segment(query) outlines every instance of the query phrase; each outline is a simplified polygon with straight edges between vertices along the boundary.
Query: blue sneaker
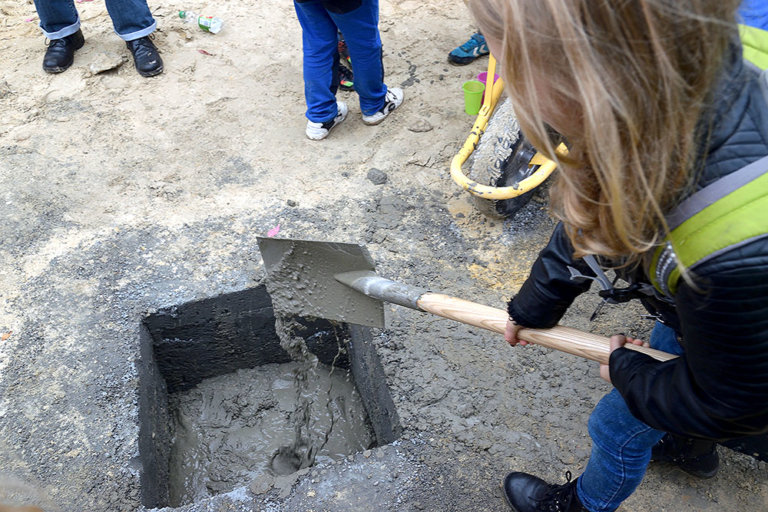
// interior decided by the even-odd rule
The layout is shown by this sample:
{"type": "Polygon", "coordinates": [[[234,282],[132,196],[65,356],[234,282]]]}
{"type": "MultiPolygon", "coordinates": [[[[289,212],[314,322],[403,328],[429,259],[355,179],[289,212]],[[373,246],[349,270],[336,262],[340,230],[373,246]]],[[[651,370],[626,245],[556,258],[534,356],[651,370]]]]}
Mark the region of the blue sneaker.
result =
{"type": "Polygon", "coordinates": [[[482,56],[490,54],[485,38],[481,33],[474,33],[469,40],[449,53],[448,59],[451,64],[460,65],[465,65],[470,63],[482,56]]]}

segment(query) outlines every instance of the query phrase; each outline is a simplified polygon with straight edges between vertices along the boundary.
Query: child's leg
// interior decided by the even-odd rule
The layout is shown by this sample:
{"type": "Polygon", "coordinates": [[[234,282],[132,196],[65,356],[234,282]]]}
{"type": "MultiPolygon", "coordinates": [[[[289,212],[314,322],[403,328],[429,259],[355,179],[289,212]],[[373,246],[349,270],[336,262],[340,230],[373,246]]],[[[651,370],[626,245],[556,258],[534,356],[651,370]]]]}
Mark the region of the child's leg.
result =
{"type": "Polygon", "coordinates": [[[355,80],[355,88],[360,98],[360,107],[363,115],[372,115],[384,106],[387,88],[384,82],[384,72],[382,60],[382,46],[378,26],[379,18],[378,14],[379,8],[378,0],[363,0],[362,6],[348,13],[343,14],[329,13],[335,23],[344,35],[350,56],[354,64],[355,80]]]}
{"type": "Polygon", "coordinates": [[[334,119],[338,113],[335,96],[338,85],[338,78],[334,76],[334,69],[338,66],[337,27],[329,14],[319,1],[300,2],[294,2],[296,12],[302,28],[303,52],[303,68],[307,108],[306,117],[313,122],[323,123],[334,119]]]}

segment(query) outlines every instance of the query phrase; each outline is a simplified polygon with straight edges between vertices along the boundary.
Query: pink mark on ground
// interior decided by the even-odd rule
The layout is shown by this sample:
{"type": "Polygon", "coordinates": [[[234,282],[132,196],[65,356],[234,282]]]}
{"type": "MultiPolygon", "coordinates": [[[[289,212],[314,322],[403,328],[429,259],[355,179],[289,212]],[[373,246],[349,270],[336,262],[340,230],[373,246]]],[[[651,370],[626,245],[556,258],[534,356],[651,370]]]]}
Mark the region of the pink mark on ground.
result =
{"type": "Polygon", "coordinates": [[[279,232],[280,230],[280,226],[278,223],[278,225],[268,231],[267,235],[268,237],[272,237],[276,236],[279,232]]]}

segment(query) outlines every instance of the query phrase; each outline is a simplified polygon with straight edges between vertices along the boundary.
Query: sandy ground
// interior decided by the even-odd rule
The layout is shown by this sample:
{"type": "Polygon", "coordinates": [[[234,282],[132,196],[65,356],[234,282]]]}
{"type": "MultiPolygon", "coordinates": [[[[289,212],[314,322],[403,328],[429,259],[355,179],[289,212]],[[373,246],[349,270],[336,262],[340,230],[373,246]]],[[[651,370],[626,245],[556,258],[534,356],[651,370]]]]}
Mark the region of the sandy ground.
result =
{"type": "MultiPolygon", "coordinates": [[[[462,2],[382,0],[381,25],[388,85],[403,87],[406,103],[379,127],[363,126],[354,93],[339,93],[350,105],[350,118],[322,143],[306,140],[299,28],[291,3],[277,0],[176,4],[164,0],[150,2],[159,25],[155,40],[165,60],[165,72],[157,78],[143,79],[134,70],[126,47],[114,34],[102,1],[79,3],[86,43],[69,71],[55,77],[41,72],[44,43],[32,3],[0,0],[0,208],[0,434],[0,503],[25,503],[53,511],[124,511],[141,509],[136,390],[139,322],[150,311],[253,286],[265,275],[255,239],[279,228],[279,236],[366,244],[385,276],[498,307],[519,287],[551,228],[542,194],[513,222],[483,218],[448,176],[449,161],[464,139],[473,120],[463,113],[461,82],[484,70],[486,60],[459,69],[446,64],[446,53],[470,34],[473,26],[462,2]],[[181,8],[223,17],[225,29],[215,37],[184,25],[174,14],[181,8]]],[[[377,334],[376,343],[404,431],[398,442],[326,467],[317,467],[271,489],[247,487],[187,506],[183,510],[505,510],[498,483],[512,469],[534,472],[555,482],[584,468],[591,445],[585,425],[593,405],[610,387],[598,378],[596,364],[536,347],[510,349],[499,336],[390,305],[387,328],[377,334]]],[[[716,478],[702,482],[668,467],[654,466],[622,511],[762,511],[768,509],[768,481],[765,464],[722,448],[723,468],[716,478]]],[[[596,323],[587,322],[599,298],[589,293],[576,304],[563,323],[599,333],[646,334],[650,326],[636,307],[607,307],[596,323]]]]}

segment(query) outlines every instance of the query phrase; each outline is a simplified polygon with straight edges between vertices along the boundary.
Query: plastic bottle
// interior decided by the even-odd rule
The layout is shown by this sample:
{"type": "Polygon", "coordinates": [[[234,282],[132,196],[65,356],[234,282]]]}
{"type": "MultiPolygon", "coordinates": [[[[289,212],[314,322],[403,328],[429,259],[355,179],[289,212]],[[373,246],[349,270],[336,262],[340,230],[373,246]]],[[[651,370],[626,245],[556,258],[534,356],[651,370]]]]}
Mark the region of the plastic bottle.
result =
{"type": "Polygon", "coordinates": [[[215,34],[221,30],[223,26],[223,21],[221,18],[208,16],[201,16],[191,11],[179,11],[179,17],[184,20],[191,23],[195,23],[203,30],[215,34]]]}

